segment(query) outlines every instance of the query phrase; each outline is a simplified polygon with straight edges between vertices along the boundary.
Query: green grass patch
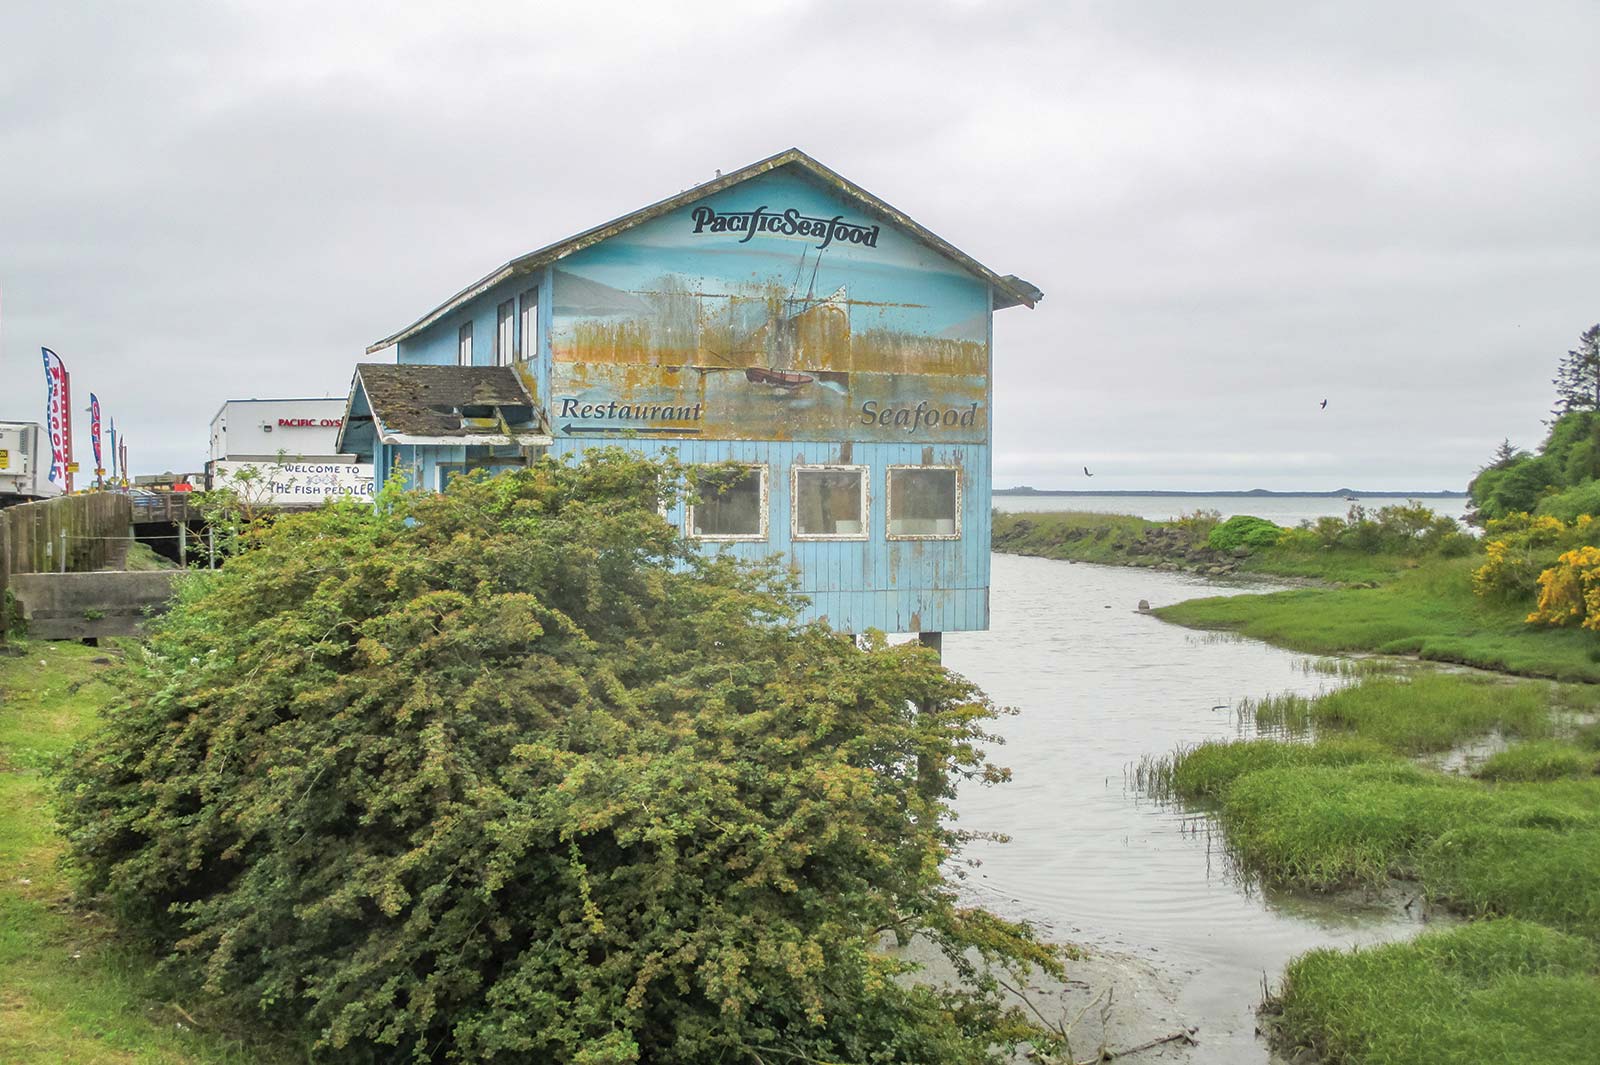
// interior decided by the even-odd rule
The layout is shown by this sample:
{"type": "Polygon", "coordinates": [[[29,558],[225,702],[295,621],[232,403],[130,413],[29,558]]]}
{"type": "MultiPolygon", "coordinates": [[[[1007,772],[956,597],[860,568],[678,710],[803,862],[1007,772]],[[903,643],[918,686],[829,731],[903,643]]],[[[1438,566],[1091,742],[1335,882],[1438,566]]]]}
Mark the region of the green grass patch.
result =
{"type": "Polygon", "coordinates": [[[1229,785],[1244,775],[1266,769],[1302,768],[1316,766],[1343,766],[1369,762],[1404,763],[1374,742],[1358,739],[1332,739],[1316,744],[1285,743],[1262,738],[1254,741],[1208,741],[1164,757],[1144,759],[1136,770],[1136,784],[1158,799],[1183,798],[1194,802],[1219,800],[1229,785]]]}
{"type": "Polygon", "coordinates": [[[1326,1063],[1529,1062],[1595,1060],[1593,1021],[1600,1013],[1596,944],[1600,931],[1600,726],[1588,725],[1564,739],[1544,738],[1569,727],[1565,714],[1593,711],[1598,693],[1586,687],[1416,670],[1404,676],[1373,674],[1323,697],[1279,696],[1240,706],[1259,725],[1317,735],[1316,743],[1269,739],[1203,744],[1141,766],[1141,779],[1153,794],[1207,803],[1222,828],[1231,862],[1248,877],[1300,889],[1327,890],[1400,878],[1418,882],[1429,901],[1482,921],[1449,932],[1373,949],[1313,952],[1291,962],[1274,1008],[1281,1014],[1274,1036],[1283,1051],[1309,1047],[1326,1063]],[[1488,759],[1471,778],[1424,768],[1401,755],[1443,749],[1489,731],[1532,738],[1488,759]]]}
{"type": "Polygon", "coordinates": [[[1504,782],[1521,782],[1554,780],[1569,777],[1583,777],[1600,773],[1600,753],[1589,747],[1556,740],[1544,740],[1515,745],[1486,759],[1474,773],[1479,779],[1504,782]]]}
{"type": "Polygon", "coordinates": [[[1421,855],[1420,875],[1431,896],[1455,909],[1477,916],[1508,915],[1528,919],[1593,939],[1600,939],[1600,830],[1592,813],[1584,818],[1571,809],[1524,800],[1513,820],[1521,824],[1468,824],[1439,836],[1421,855]]]}
{"type": "Polygon", "coordinates": [[[993,528],[993,546],[995,550],[1009,553],[1104,564],[1129,564],[1135,559],[1134,550],[1149,533],[1162,528],[1161,524],[1133,516],[1074,512],[1006,513],[995,512],[993,528]]]}
{"type": "Polygon", "coordinates": [[[1413,875],[1418,850],[1446,832],[1489,816],[1492,798],[1482,786],[1399,761],[1263,769],[1243,774],[1221,791],[1217,817],[1225,831],[1229,850],[1240,867],[1273,883],[1318,890],[1413,875]]]}
{"type": "Polygon", "coordinates": [[[27,643],[0,653],[0,974],[0,1061],[13,1065],[72,1063],[87,1065],[239,1065],[306,1060],[276,1044],[241,1033],[238,1019],[213,1017],[182,1001],[172,984],[152,978],[150,958],[115,939],[101,920],[72,906],[69,887],[58,864],[63,847],[48,806],[44,767],[94,726],[96,709],[113,693],[103,678],[110,656],[106,651],[74,644],[27,643]]]}
{"type": "MultiPolygon", "coordinates": [[[[1510,683],[1500,678],[1419,671],[1406,677],[1368,676],[1359,683],[1315,698],[1289,694],[1274,696],[1257,701],[1241,701],[1239,711],[1251,715],[1258,727],[1297,733],[1313,730],[1355,733],[1399,752],[1416,753],[1448,749],[1472,737],[1497,731],[1512,737],[1533,738],[1550,734],[1556,695],[1549,686],[1529,683],[1510,683]]],[[[1584,688],[1566,692],[1562,701],[1593,703],[1596,695],[1584,688]]]]}
{"type": "Polygon", "coordinates": [[[1239,563],[1240,572],[1271,576],[1291,577],[1334,585],[1362,586],[1386,582],[1401,574],[1417,569],[1421,564],[1418,559],[1402,555],[1377,553],[1345,548],[1299,548],[1285,545],[1257,551],[1239,563]]]}
{"type": "Polygon", "coordinates": [[[1593,632],[1528,626],[1526,605],[1512,605],[1480,599],[1472,593],[1470,575],[1478,559],[1431,559],[1396,576],[1391,583],[1371,588],[1307,588],[1263,595],[1196,599],[1155,610],[1163,619],[1195,628],[1231,631],[1297,650],[1319,654],[1358,652],[1417,655],[1425,659],[1459,663],[1510,673],[1586,682],[1600,681],[1600,642],[1593,632]]]}
{"type": "Polygon", "coordinates": [[[139,542],[135,542],[130,545],[124,568],[129,571],[144,571],[167,570],[179,568],[175,563],[155,552],[149,545],[139,542]]]}
{"type": "Polygon", "coordinates": [[[1288,1047],[1311,1047],[1326,1065],[1484,1065],[1542,1065],[1596,1060],[1594,1024],[1600,999],[1600,953],[1590,942],[1521,921],[1500,919],[1421,936],[1411,941],[1349,951],[1315,950],[1293,961],[1286,972],[1282,991],[1273,1004],[1279,1041],[1288,1047]]]}
{"type": "Polygon", "coordinates": [[[1354,679],[1375,675],[1390,675],[1401,674],[1415,668],[1414,663],[1404,659],[1377,657],[1340,657],[1305,658],[1296,663],[1296,667],[1303,673],[1354,679]]]}
{"type": "Polygon", "coordinates": [[[1470,914],[1501,914],[1543,921],[1575,933],[1600,937],[1600,777],[1494,785],[1421,768],[1364,739],[1342,739],[1307,745],[1268,740],[1200,745],[1157,765],[1155,792],[1212,803],[1232,858],[1241,870],[1276,884],[1321,890],[1400,877],[1418,879],[1430,897],[1470,914]]]}

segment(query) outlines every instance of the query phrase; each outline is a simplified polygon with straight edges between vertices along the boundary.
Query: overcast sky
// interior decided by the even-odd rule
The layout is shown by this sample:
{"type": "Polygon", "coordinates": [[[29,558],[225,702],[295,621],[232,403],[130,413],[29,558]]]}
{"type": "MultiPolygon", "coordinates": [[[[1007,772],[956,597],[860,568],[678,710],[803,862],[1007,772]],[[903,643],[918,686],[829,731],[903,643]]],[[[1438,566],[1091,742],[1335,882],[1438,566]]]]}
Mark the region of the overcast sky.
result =
{"type": "Polygon", "coordinates": [[[1046,301],[995,315],[995,483],[1062,488],[1459,489],[1502,437],[1537,444],[1555,362],[1600,315],[1600,3],[1227,3],[1217,2],[555,4],[51,3],[11,0],[0,8],[0,419],[43,420],[40,344],[56,349],[72,369],[77,406],[94,390],[128,436],[136,473],[203,465],[210,417],[226,398],[343,395],[363,350],[509,258],[790,146],[799,146],[995,269],[1037,283],[1046,301]]]}

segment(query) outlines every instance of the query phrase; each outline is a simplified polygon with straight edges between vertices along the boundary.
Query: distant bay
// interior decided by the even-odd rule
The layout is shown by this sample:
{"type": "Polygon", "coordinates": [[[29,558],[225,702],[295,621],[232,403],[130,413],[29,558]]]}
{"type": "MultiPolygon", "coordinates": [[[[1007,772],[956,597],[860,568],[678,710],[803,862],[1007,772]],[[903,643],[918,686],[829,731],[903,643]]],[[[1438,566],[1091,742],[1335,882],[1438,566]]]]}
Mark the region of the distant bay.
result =
{"type": "Polygon", "coordinates": [[[1216,510],[1225,518],[1240,514],[1255,515],[1288,527],[1324,516],[1344,517],[1354,505],[1372,510],[1414,499],[1436,512],[1461,520],[1470,507],[1465,493],[1425,492],[1362,492],[1292,493],[1253,491],[1206,493],[1184,492],[1108,492],[1096,493],[1075,491],[1003,490],[993,493],[993,507],[1003,512],[1075,512],[1129,514],[1155,521],[1172,520],[1184,514],[1202,510],[1216,510]]]}

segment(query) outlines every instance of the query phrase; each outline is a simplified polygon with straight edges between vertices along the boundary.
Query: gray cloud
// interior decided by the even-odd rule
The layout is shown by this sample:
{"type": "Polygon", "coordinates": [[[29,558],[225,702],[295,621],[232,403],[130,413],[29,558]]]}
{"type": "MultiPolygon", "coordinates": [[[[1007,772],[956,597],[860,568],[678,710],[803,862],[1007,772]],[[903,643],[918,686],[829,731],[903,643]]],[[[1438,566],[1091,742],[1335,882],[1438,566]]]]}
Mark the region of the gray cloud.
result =
{"type": "Polygon", "coordinates": [[[76,11],[27,2],[0,15],[0,418],[39,416],[38,345],[52,345],[119,418],[140,469],[197,467],[210,414],[227,397],[342,393],[363,348],[510,257],[795,143],[991,265],[1039,283],[1045,304],[996,316],[996,480],[1078,488],[1087,462],[1099,488],[1459,487],[1501,436],[1536,443],[1555,360],[1600,313],[1600,140],[1591,132],[1600,12],[1591,3],[1343,5],[1107,3],[1002,3],[488,6],[128,4],[76,11]]]}

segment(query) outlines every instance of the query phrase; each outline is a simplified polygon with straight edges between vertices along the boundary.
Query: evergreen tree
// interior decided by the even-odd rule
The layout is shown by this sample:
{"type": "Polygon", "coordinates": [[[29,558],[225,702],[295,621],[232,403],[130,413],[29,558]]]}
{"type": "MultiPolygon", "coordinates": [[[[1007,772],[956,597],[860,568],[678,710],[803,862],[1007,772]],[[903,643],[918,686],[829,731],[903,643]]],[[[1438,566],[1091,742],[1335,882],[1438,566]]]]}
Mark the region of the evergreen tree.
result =
{"type": "Polygon", "coordinates": [[[1503,438],[1501,444],[1497,446],[1488,464],[1480,469],[1503,469],[1511,465],[1526,454],[1510,442],[1509,438],[1503,438]]]}
{"type": "Polygon", "coordinates": [[[1569,351],[1559,364],[1557,376],[1552,380],[1557,390],[1557,405],[1553,413],[1558,416],[1575,410],[1600,410],[1600,324],[1596,324],[1581,334],[1578,347],[1569,351]]]}

